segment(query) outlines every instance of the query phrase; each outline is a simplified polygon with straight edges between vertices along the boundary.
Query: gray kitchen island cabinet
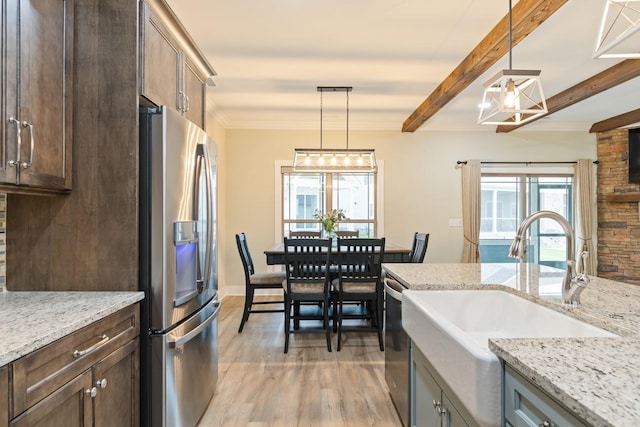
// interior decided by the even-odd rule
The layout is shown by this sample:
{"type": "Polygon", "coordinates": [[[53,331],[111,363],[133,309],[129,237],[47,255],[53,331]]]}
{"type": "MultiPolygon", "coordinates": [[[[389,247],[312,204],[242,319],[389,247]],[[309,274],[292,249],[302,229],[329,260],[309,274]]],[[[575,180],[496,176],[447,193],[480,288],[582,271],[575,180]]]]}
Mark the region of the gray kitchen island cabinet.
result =
{"type": "Polygon", "coordinates": [[[2,0],[2,32],[5,36],[2,40],[1,71],[6,80],[2,95],[3,115],[1,127],[2,156],[0,162],[0,187],[3,191],[35,193],[66,192],[71,189],[71,156],[73,112],[74,5],[74,0],[2,0]]]}
{"type": "Polygon", "coordinates": [[[589,424],[582,421],[524,377],[517,372],[509,365],[505,364],[504,375],[504,411],[505,425],[511,427],[532,425],[549,427],[554,426],[568,426],[585,427],[589,424]]]}
{"type": "Polygon", "coordinates": [[[416,346],[412,345],[410,373],[411,406],[410,427],[477,427],[478,425],[468,413],[436,371],[424,355],[416,346]]]}

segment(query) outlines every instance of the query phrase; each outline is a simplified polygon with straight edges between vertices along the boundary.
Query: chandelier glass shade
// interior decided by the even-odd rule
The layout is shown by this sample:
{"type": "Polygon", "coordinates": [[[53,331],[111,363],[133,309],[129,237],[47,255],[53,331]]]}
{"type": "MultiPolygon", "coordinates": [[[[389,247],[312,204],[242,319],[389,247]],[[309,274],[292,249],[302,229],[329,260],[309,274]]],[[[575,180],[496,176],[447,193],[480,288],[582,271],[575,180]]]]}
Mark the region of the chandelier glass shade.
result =
{"type": "Polygon", "coordinates": [[[594,50],[593,58],[631,58],[635,59],[640,58],[640,33],[637,32],[640,28],[640,0],[606,0],[603,15],[594,50]]]}
{"type": "Polygon", "coordinates": [[[321,94],[320,119],[320,148],[296,148],[294,157],[293,168],[293,172],[331,172],[354,173],[375,173],[377,169],[374,149],[349,149],[349,99],[348,95],[353,87],[321,87],[316,88],[321,94]],[[325,91],[346,93],[346,149],[324,149],[322,145],[323,137],[323,118],[322,95],[325,91]]]}
{"type": "Polygon", "coordinates": [[[540,79],[541,70],[512,70],[512,13],[511,0],[509,0],[509,10],[508,19],[509,31],[508,37],[509,47],[509,70],[503,70],[484,84],[485,88],[478,118],[478,124],[495,125],[520,125],[546,114],[548,110],[540,79]]]}

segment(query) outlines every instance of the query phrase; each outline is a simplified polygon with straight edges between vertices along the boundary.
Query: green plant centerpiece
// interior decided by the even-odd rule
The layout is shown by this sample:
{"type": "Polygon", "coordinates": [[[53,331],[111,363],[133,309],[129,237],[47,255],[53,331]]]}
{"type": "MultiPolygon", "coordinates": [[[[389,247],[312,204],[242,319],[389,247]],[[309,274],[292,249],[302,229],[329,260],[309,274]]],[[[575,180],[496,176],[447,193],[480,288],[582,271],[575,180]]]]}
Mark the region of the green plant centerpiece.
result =
{"type": "Polygon", "coordinates": [[[323,229],[327,237],[335,235],[335,228],[337,223],[342,220],[347,219],[342,209],[332,209],[323,215],[320,210],[316,210],[314,214],[314,218],[319,220],[322,224],[323,229]]]}

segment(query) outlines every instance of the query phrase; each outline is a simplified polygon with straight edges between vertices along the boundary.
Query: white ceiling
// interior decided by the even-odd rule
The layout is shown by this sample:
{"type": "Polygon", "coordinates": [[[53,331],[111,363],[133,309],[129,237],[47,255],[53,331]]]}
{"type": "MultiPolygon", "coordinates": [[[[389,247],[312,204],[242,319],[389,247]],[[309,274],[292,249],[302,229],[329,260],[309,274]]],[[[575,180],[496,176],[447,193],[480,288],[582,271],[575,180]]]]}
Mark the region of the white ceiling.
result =
{"type": "MultiPolygon", "coordinates": [[[[508,11],[508,0],[458,0],[452,1],[416,0],[166,0],[219,74],[214,78],[216,86],[207,90],[208,101],[218,118],[229,128],[262,129],[318,129],[320,121],[320,96],[316,86],[353,86],[349,97],[349,129],[400,130],[404,121],[498,22],[508,11]]],[[[570,0],[513,50],[513,69],[541,69],[542,84],[547,98],[613,65],[621,60],[591,58],[605,0],[570,0]]],[[[639,108],[640,79],[635,79],[616,88],[526,126],[522,130],[588,130],[593,123],[639,108]]],[[[495,131],[495,127],[476,124],[483,83],[502,69],[509,68],[506,56],[422,126],[419,130],[472,130],[495,131]]],[[[345,128],[346,97],[344,93],[324,93],[323,98],[323,129],[345,128]]]]}

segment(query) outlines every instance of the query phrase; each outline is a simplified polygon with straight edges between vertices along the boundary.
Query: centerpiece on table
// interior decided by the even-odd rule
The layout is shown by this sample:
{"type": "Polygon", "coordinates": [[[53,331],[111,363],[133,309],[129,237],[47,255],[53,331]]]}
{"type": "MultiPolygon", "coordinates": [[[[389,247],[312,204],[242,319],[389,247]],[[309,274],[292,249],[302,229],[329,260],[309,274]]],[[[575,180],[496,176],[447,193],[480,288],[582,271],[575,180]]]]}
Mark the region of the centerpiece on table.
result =
{"type": "Polygon", "coordinates": [[[321,211],[316,210],[314,214],[314,218],[319,220],[322,224],[322,228],[324,232],[324,238],[331,238],[335,237],[335,228],[337,223],[342,220],[347,219],[342,209],[332,209],[323,215],[321,211]]]}

